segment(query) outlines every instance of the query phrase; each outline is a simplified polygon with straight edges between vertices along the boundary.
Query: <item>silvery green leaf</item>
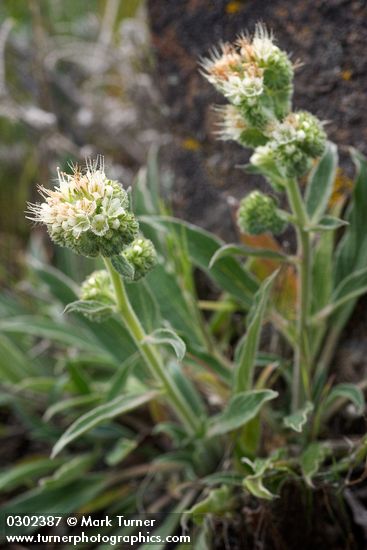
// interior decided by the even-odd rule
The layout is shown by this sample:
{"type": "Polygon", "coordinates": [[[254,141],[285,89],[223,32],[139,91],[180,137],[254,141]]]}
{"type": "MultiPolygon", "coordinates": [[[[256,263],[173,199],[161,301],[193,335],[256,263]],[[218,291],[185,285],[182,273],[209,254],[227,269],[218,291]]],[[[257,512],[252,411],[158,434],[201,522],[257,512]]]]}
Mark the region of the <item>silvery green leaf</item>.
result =
{"type": "Polygon", "coordinates": [[[306,230],[309,231],[332,231],[349,224],[346,221],[336,217],[328,215],[324,215],[317,224],[309,226],[306,230]]]}
{"type": "Polygon", "coordinates": [[[286,255],[274,250],[258,248],[254,248],[249,246],[243,245],[238,245],[228,244],[230,245],[225,245],[216,251],[216,252],[212,257],[210,261],[209,268],[212,268],[215,263],[220,259],[228,256],[259,257],[263,258],[276,260],[281,261],[286,261],[287,257],[286,255]]]}
{"type": "Polygon", "coordinates": [[[271,288],[279,271],[276,271],[264,281],[256,294],[253,305],[249,313],[250,322],[246,333],[240,342],[236,351],[235,363],[236,363],[233,375],[233,383],[234,393],[236,393],[247,390],[252,387],[253,373],[263,320],[268,302],[271,288]]]}
{"type": "Polygon", "coordinates": [[[74,312],[83,314],[85,316],[90,319],[100,321],[105,320],[113,314],[113,309],[112,305],[101,302],[94,300],[77,300],[67,305],[64,310],[64,313],[70,313],[74,312]]]}
{"type": "Polygon", "coordinates": [[[266,500],[273,500],[277,496],[272,493],[264,486],[262,477],[258,476],[248,476],[244,479],[243,484],[244,486],[250,493],[258,498],[266,500]]]}
{"type": "Polygon", "coordinates": [[[120,396],[108,403],[100,405],[78,418],[64,433],[56,443],[52,451],[52,458],[58,454],[68,445],[73,441],[100,424],[132,410],[145,404],[159,395],[157,391],[144,392],[146,393],[124,395],[120,396]]]}
{"type": "Polygon", "coordinates": [[[268,401],[277,397],[278,393],[272,390],[252,390],[239,393],[232,397],[224,411],[211,419],[208,435],[210,437],[224,434],[228,432],[239,428],[251,420],[256,417],[262,406],[268,401]]]}
{"type": "Polygon", "coordinates": [[[316,442],[312,442],[306,449],[303,453],[301,457],[301,468],[306,481],[309,486],[313,487],[312,480],[313,476],[318,472],[320,467],[329,453],[329,448],[324,443],[316,442]]]}
{"type": "Polygon", "coordinates": [[[133,280],[135,271],[133,265],[129,262],[127,260],[124,256],[120,254],[121,255],[116,255],[111,257],[111,262],[115,270],[125,279],[131,281],[133,280]]]}
{"type": "Polygon", "coordinates": [[[300,409],[292,414],[285,417],[283,421],[285,426],[297,432],[302,432],[303,427],[306,423],[310,415],[314,408],[314,406],[311,402],[307,401],[305,405],[300,409]]]}
{"type": "Polygon", "coordinates": [[[164,344],[172,347],[178,359],[182,361],[186,352],[186,345],[184,341],[179,337],[177,333],[170,329],[157,329],[154,331],[144,339],[143,343],[147,343],[151,344],[160,345],[164,344]]]}
{"type": "Polygon", "coordinates": [[[355,405],[357,413],[359,415],[363,414],[365,406],[365,400],[364,395],[362,391],[357,385],[349,383],[341,383],[332,388],[332,389],[326,400],[325,405],[326,409],[337,399],[342,399],[347,401],[351,401],[355,405]]]}
{"type": "Polygon", "coordinates": [[[305,195],[306,205],[307,211],[309,216],[314,223],[317,223],[320,219],[325,211],[333,188],[338,162],[338,157],[337,148],[335,144],[328,142],[324,153],[314,170],[311,173],[305,195]]]}

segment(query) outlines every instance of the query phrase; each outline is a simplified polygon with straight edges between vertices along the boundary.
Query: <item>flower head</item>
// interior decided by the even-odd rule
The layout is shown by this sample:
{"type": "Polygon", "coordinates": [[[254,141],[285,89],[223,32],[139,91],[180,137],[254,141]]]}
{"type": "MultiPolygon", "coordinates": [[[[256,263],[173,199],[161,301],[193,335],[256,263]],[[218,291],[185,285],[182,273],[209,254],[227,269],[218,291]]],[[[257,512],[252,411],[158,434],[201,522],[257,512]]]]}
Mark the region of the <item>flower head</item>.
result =
{"type": "Polygon", "coordinates": [[[239,228],[244,232],[252,235],[256,235],[268,231],[274,234],[280,234],[285,228],[286,224],[284,220],[280,215],[275,202],[273,198],[257,191],[251,193],[241,201],[237,216],[239,228]]]}
{"type": "Polygon", "coordinates": [[[214,49],[210,57],[202,61],[203,74],[232,104],[241,108],[241,112],[250,126],[261,127],[274,117],[280,119],[284,117],[289,110],[292,91],[293,67],[286,53],[282,51],[275,45],[273,36],[263,25],[258,24],[252,39],[247,36],[242,35],[232,44],[226,43],[221,45],[219,49],[214,49]]]}
{"type": "Polygon", "coordinates": [[[44,199],[44,203],[30,204],[28,212],[29,219],[46,225],[51,238],[55,243],[72,248],[75,252],[88,256],[96,256],[100,254],[107,256],[116,255],[135,238],[138,232],[138,223],[133,215],[129,210],[129,201],[127,193],[117,181],[111,180],[105,175],[103,161],[100,157],[95,163],[88,162],[84,172],[74,166],[72,174],[67,174],[58,170],[58,181],[56,187],[52,190],[40,186],[40,193],[44,199]]]}
{"type": "Polygon", "coordinates": [[[269,139],[265,146],[256,148],[250,160],[251,164],[267,177],[270,183],[276,187],[285,183],[287,179],[303,176],[311,167],[312,160],[323,153],[326,143],[326,135],[320,121],[308,112],[291,113],[281,122],[272,123],[264,130],[269,139]]]}
{"type": "Polygon", "coordinates": [[[121,253],[125,258],[134,268],[134,281],[137,281],[147,274],[157,263],[157,254],[153,243],[149,239],[141,238],[137,238],[121,253]]]}

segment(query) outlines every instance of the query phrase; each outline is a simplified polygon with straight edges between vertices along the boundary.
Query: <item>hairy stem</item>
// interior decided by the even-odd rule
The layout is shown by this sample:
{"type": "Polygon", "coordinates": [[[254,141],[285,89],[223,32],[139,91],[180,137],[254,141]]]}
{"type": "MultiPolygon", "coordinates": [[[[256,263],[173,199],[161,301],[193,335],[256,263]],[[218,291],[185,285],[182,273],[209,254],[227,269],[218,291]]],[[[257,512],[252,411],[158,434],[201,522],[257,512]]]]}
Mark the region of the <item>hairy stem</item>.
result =
{"type": "Polygon", "coordinates": [[[120,276],[114,269],[109,258],[104,258],[104,262],[109,273],[114,288],[117,306],[126,327],[134,341],[142,357],[148,368],[154,377],[163,387],[171,405],[175,412],[186,428],[189,433],[194,434],[198,432],[199,426],[198,420],[173,380],[171,378],[167,369],[165,369],[159,354],[153,346],[145,342],[146,334],[129,301],[124,284],[120,276]]]}
{"type": "Polygon", "coordinates": [[[309,356],[308,327],[308,319],[311,294],[311,245],[309,232],[306,229],[308,218],[298,184],[296,180],[290,180],[287,187],[289,203],[296,220],[297,240],[297,250],[299,258],[298,269],[299,278],[298,295],[297,341],[297,346],[295,352],[295,361],[292,386],[292,410],[295,411],[299,408],[301,401],[301,389],[303,385],[304,394],[309,395],[309,379],[310,375],[309,356]]]}

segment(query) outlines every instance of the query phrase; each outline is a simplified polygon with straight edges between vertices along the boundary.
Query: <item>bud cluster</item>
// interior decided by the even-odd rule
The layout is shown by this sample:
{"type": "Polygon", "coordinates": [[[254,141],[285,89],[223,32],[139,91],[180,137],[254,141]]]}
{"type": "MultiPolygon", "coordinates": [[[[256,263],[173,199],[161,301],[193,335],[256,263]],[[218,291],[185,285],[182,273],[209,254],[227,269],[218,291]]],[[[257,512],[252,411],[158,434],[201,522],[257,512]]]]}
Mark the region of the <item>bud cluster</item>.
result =
{"type": "Polygon", "coordinates": [[[77,167],[73,168],[72,174],[67,174],[58,170],[58,179],[57,186],[52,190],[40,186],[40,192],[45,200],[42,204],[29,204],[29,218],[37,222],[45,224],[52,240],[62,246],[68,247],[80,254],[93,257],[100,254],[107,257],[117,254],[137,236],[139,225],[134,215],[129,209],[129,199],[127,193],[118,182],[108,179],[104,171],[103,161],[101,160],[87,164],[86,170],[82,171],[77,167]]]}
{"type": "Polygon", "coordinates": [[[295,178],[303,176],[311,167],[312,159],[322,154],[326,144],[326,135],[321,124],[316,117],[307,112],[289,113],[283,121],[268,128],[267,132],[269,139],[266,145],[257,147],[250,159],[251,164],[258,168],[261,172],[277,190],[281,189],[289,178],[295,178]]]}
{"type": "Polygon", "coordinates": [[[134,275],[133,280],[138,281],[148,273],[157,263],[157,254],[154,245],[149,239],[141,238],[136,238],[131,244],[123,250],[122,254],[125,258],[134,268],[134,275]]]}
{"type": "Polygon", "coordinates": [[[241,230],[245,233],[255,235],[263,233],[268,231],[274,234],[279,234],[285,229],[286,223],[277,208],[275,200],[271,197],[255,190],[242,200],[237,214],[238,224],[241,230]]]}
{"type": "Polygon", "coordinates": [[[81,300],[90,301],[92,300],[108,304],[114,304],[114,297],[113,290],[109,274],[106,270],[97,270],[90,274],[87,279],[83,282],[81,287],[80,296],[81,300]]]}

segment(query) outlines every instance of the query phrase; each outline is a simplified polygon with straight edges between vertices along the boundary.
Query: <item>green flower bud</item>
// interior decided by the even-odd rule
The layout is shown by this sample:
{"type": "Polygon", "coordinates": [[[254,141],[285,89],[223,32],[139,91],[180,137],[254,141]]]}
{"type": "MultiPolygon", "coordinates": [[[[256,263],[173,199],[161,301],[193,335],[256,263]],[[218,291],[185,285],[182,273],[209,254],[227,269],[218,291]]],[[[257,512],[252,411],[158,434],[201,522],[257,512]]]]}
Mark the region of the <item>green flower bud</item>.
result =
{"type": "Polygon", "coordinates": [[[262,134],[268,124],[273,120],[274,116],[266,96],[255,102],[251,101],[242,101],[239,107],[242,115],[248,126],[258,129],[262,134]]]}
{"type": "Polygon", "coordinates": [[[263,174],[276,191],[281,191],[283,190],[287,180],[287,173],[284,166],[284,163],[279,162],[279,154],[277,146],[275,142],[268,142],[266,145],[257,147],[250,158],[250,164],[254,167],[256,172],[263,174]]]}
{"type": "Polygon", "coordinates": [[[304,152],[313,158],[316,158],[322,155],[325,149],[327,137],[321,122],[314,116],[310,113],[305,111],[296,113],[298,131],[299,133],[303,132],[304,137],[300,142],[300,146],[304,152]]]}
{"type": "Polygon", "coordinates": [[[137,281],[146,275],[157,263],[157,254],[154,245],[149,239],[141,238],[136,238],[128,247],[123,250],[122,254],[125,258],[134,268],[134,281],[137,281]]]}
{"type": "Polygon", "coordinates": [[[106,270],[97,270],[90,274],[87,278],[82,284],[80,294],[80,299],[86,301],[91,300],[101,302],[108,304],[114,304],[114,299],[113,290],[109,274],[106,270]]]}
{"type": "Polygon", "coordinates": [[[239,226],[242,232],[254,235],[260,234],[268,231],[274,234],[278,234],[285,230],[286,223],[280,215],[275,202],[273,198],[257,191],[251,193],[241,201],[237,216],[239,226]]]}
{"type": "Polygon", "coordinates": [[[136,218],[129,210],[129,201],[127,193],[118,182],[108,179],[104,172],[103,161],[88,164],[85,173],[75,168],[73,174],[66,174],[58,171],[58,186],[51,190],[41,187],[40,191],[45,200],[42,204],[29,205],[30,219],[46,225],[51,239],[59,245],[68,247],[80,254],[93,257],[98,255],[111,256],[119,254],[124,247],[132,242],[137,235],[139,227],[136,218]]]}
{"type": "Polygon", "coordinates": [[[101,322],[109,318],[114,312],[115,301],[113,289],[108,272],[105,270],[98,270],[89,275],[86,280],[82,283],[80,291],[80,300],[73,302],[67,306],[66,311],[79,313],[83,315],[91,321],[101,322]]]}

